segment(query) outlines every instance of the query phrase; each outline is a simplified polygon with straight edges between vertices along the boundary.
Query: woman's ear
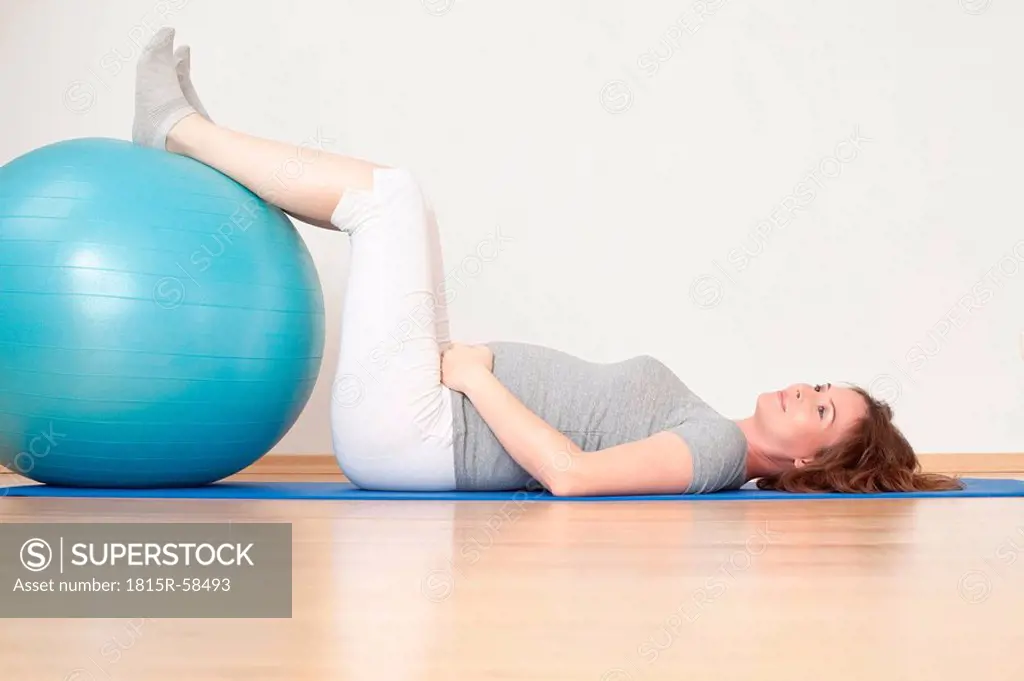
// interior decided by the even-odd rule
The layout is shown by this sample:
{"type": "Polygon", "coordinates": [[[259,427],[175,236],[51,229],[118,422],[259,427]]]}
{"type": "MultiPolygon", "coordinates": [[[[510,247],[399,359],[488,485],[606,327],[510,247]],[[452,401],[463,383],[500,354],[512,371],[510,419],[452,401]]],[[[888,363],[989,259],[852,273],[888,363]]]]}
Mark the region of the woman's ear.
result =
{"type": "Polygon", "coordinates": [[[794,459],[794,468],[801,468],[807,465],[811,461],[803,459],[794,459]]]}

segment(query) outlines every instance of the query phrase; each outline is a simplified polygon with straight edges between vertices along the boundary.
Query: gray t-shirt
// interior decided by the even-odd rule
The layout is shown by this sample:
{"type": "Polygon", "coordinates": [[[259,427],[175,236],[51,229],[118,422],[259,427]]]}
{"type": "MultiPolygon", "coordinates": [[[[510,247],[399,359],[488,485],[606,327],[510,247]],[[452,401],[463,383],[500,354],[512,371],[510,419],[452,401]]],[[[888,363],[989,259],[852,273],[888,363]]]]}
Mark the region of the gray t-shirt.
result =
{"type": "MultiPolygon", "coordinates": [[[[584,451],[593,451],[645,438],[664,430],[675,432],[685,440],[693,457],[693,480],[686,493],[705,493],[741,487],[745,482],[747,441],[737,424],[714,410],[696,395],[662,362],[645,355],[614,363],[593,363],[554,349],[518,342],[487,342],[494,355],[493,374],[531,411],[570,439],[584,451]]],[[[453,419],[457,490],[512,490],[537,488],[536,482],[505,450],[465,394],[453,391],[453,419]]]]}

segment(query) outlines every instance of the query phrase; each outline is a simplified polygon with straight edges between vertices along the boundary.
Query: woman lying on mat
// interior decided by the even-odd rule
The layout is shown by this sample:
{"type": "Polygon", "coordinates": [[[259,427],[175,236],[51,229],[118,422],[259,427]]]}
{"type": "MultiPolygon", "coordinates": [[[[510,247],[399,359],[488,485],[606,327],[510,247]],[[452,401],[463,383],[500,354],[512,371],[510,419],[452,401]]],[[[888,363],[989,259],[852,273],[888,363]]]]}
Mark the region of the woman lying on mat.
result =
{"type": "MultiPolygon", "coordinates": [[[[736,488],[756,477],[760,488],[794,491],[878,492],[953,489],[960,486],[955,479],[921,473],[913,449],[892,422],[892,410],[857,387],[795,384],[782,391],[760,394],[753,415],[735,422],[717,413],[659,361],[647,355],[612,364],[595,364],[549,348],[510,341],[471,346],[450,342],[439,234],[428,202],[410,171],[247,136],[211,123],[190,82],[187,47],[173,52],[173,31],[166,28],[156,35],[138,61],[134,142],[193,158],[222,172],[300,220],[348,233],[352,259],[346,295],[332,410],[333,445],[342,470],[359,487],[388,490],[511,490],[541,485],[556,495],[623,495],[661,493],[706,493],[736,488]],[[303,173],[273,186],[267,181],[294,158],[303,158],[303,173]]],[[[502,246],[499,235],[487,248],[496,253],[502,246]]]]}

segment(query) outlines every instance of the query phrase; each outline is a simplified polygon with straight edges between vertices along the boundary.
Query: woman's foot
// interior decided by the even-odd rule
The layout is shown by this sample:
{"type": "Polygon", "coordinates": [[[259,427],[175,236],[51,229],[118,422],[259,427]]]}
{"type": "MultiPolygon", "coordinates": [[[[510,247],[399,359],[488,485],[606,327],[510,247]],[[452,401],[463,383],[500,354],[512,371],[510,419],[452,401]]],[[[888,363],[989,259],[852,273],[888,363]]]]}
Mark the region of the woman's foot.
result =
{"type": "Polygon", "coordinates": [[[199,98],[191,79],[190,68],[190,49],[188,45],[183,45],[175,50],[174,57],[177,76],[181,89],[186,100],[200,115],[208,120],[212,120],[199,98]]]}
{"type": "Polygon", "coordinates": [[[136,102],[132,138],[135,143],[163,150],[166,146],[166,137],[170,130],[184,118],[197,112],[185,97],[178,79],[173,52],[174,29],[164,28],[158,31],[139,57],[136,73],[136,102]]]}

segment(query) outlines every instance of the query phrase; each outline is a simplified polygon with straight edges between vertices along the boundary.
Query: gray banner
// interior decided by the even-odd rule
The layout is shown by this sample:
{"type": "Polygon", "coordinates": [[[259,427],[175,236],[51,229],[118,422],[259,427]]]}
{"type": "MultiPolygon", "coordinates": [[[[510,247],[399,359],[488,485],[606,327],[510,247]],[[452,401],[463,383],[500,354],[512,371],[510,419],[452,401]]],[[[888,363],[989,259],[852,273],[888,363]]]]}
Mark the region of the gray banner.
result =
{"type": "Polygon", "coordinates": [[[281,523],[187,523],[61,524],[41,523],[37,524],[0,524],[0,617],[9,618],[176,618],[290,618],[292,613],[292,525],[281,523]]]}

